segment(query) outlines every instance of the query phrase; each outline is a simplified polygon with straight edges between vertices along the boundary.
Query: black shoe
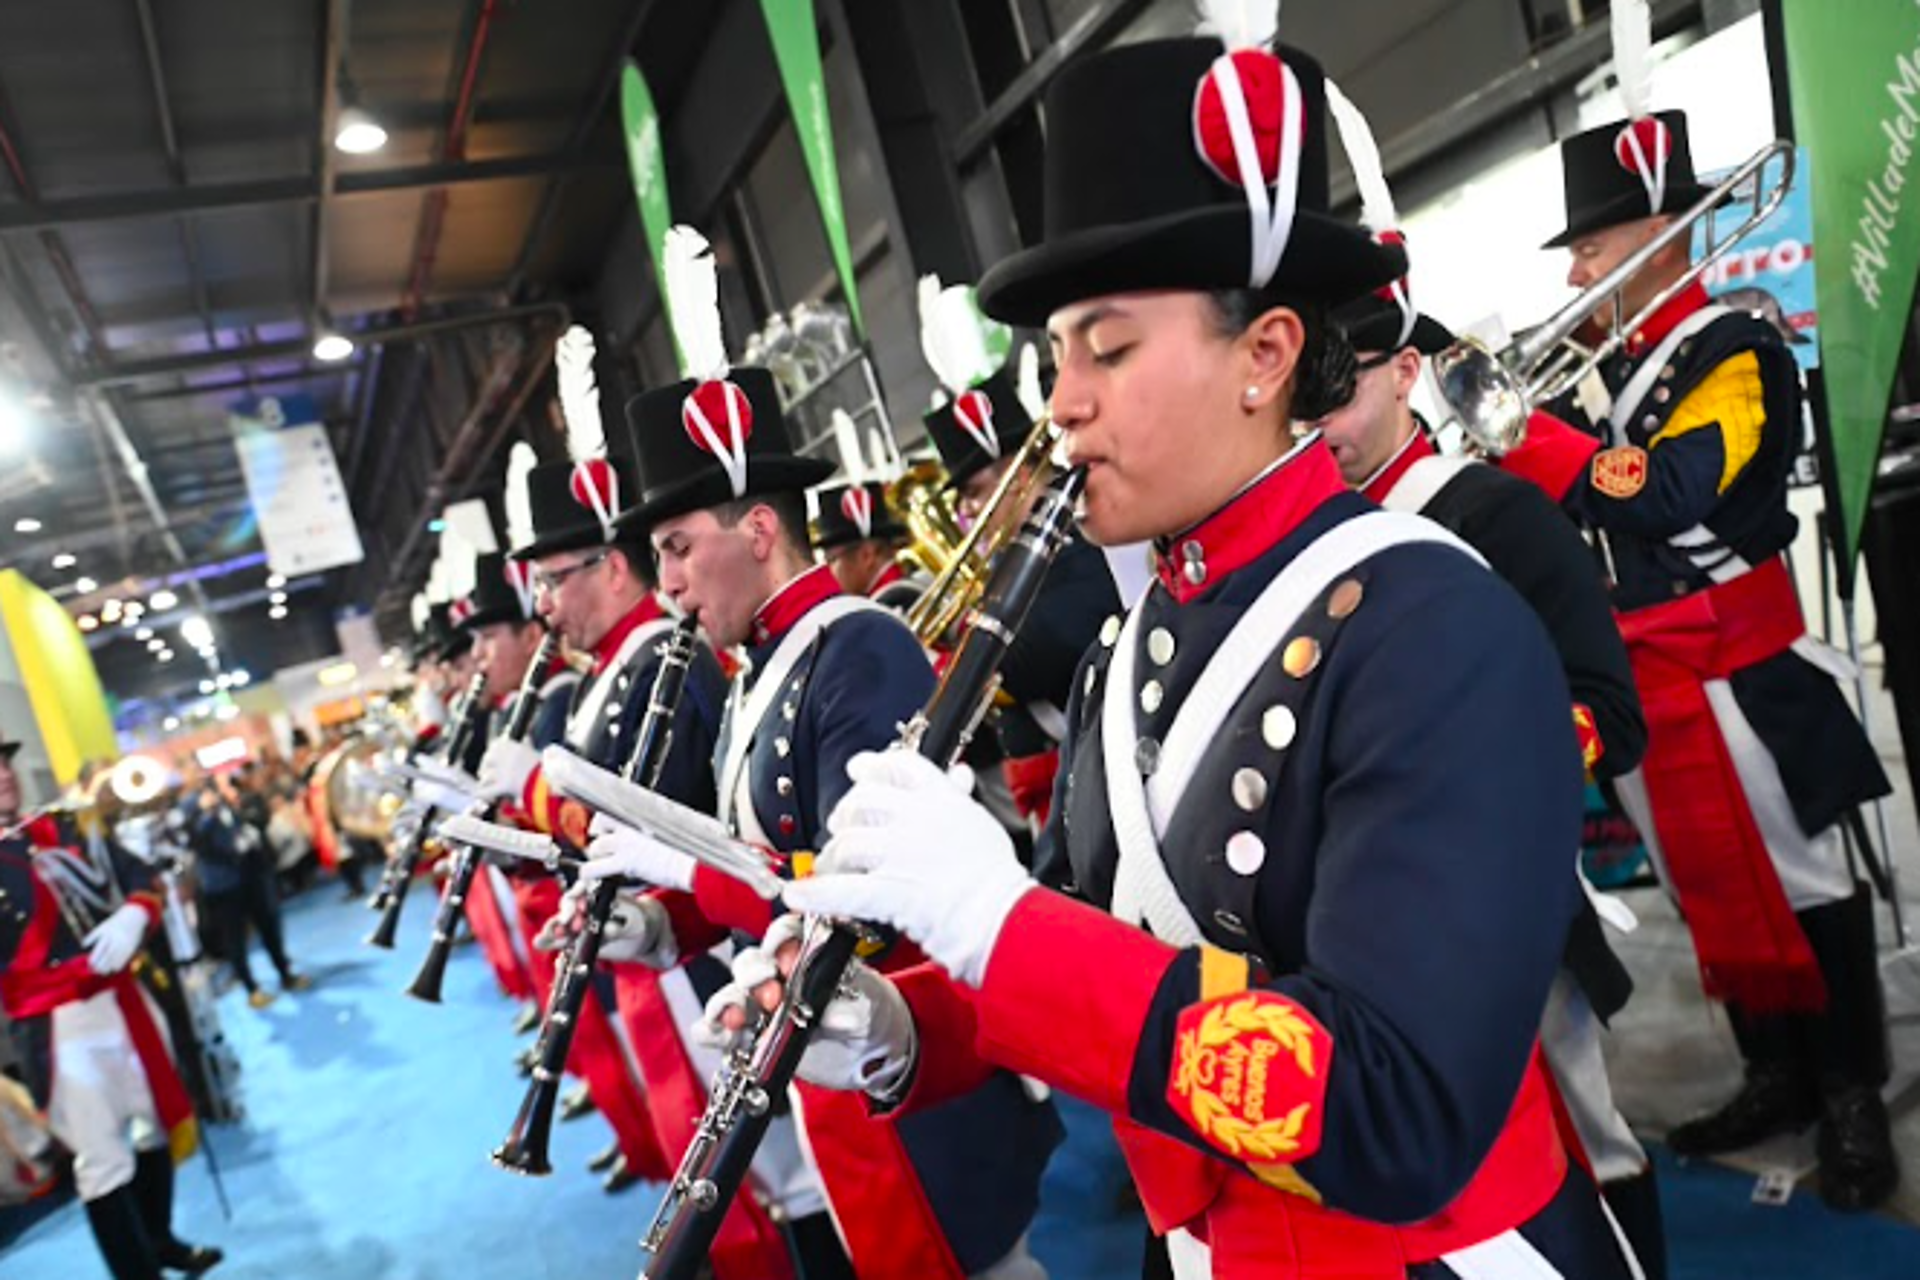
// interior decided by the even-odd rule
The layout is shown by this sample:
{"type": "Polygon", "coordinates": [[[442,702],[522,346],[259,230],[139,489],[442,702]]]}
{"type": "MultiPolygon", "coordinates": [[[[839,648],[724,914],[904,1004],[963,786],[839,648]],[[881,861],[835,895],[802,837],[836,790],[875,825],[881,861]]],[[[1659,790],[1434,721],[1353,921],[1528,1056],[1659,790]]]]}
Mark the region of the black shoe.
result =
{"type": "Polygon", "coordinates": [[[294,972],[283,976],[281,984],[283,991],[294,993],[305,991],[311,989],[315,983],[311,977],[303,973],[294,972]]]}
{"type": "Polygon", "coordinates": [[[1822,1114],[1817,1141],[1821,1197],[1830,1208],[1843,1212],[1858,1212],[1873,1209],[1886,1201],[1900,1181],[1899,1168],[1890,1135],[1888,1114],[1877,1090],[1867,1085],[1848,1085],[1829,1091],[1822,1101],[1822,1114]]]}
{"type": "Polygon", "coordinates": [[[611,1168],[602,1181],[603,1189],[610,1194],[621,1192],[641,1181],[640,1175],[632,1171],[623,1156],[616,1159],[611,1168]]]}
{"type": "Polygon", "coordinates": [[[562,1098],[559,1114],[559,1119],[563,1122],[574,1120],[590,1114],[596,1109],[589,1092],[584,1085],[562,1098]]]}
{"type": "Polygon", "coordinates": [[[1818,1117],[1818,1104],[1800,1073],[1780,1065],[1752,1065],[1738,1094],[1718,1111],[1678,1126],[1668,1136],[1668,1144],[1675,1154],[1685,1157],[1708,1156],[1745,1149],[1779,1133],[1803,1129],[1818,1117]]]}
{"type": "Polygon", "coordinates": [[[523,1007],[513,1026],[513,1032],[517,1037],[531,1033],[541,1026],[543,1014],[539,1005],[531,1002],[523,1007]]]}
{"type": "Polygon", "coordinates": [[[163,1267],[196,1276],[211,1270],[224,1260],[224,1252],[215,1247],[190,1245],[175,1240],[159,1247],[156,1252],[163,1267]]]}
{"type": "Polygon", "coordinates": [[[623,1158],[617,1141],[594,1155],[587,1164],[588,1171],[595,1174],[606,1174],[623,1158]]]}

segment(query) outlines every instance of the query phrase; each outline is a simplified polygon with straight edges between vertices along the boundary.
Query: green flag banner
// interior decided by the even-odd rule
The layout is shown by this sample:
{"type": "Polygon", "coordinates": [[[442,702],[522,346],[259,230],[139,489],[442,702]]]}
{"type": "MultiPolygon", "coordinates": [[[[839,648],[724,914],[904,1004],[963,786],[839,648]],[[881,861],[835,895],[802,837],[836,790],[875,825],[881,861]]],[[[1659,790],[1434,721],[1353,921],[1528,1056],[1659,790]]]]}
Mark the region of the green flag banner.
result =
{"type": "Polygon", "coordinates": [[[854,328],[864,337],[865,331],[854,277],[812,0],[760,0],[803,156],[814,188],[832,254],[854,328]]]}
{"type": "Polygon", "coordinates": [[[1840,558],[1845,569],[1853,564],[1874,480],[1894,373],[1920,264],[1920,174],[1913,163],[1920,148],[1920,0],[1783,0],[1781,7],[1796,136],[1812,155],[1817,180],[1812,189],[1813,233],[1821,260],[1815,283],[1834,472],[1827,492],[1838,495],[1840,558]]]}
{"type": "Polygon", "coordinates": [[[661,267],[664,238],[671,221],[658,113],[644,78],[635,60],[628,58],[623,69],[621,85],[623,136],[630,172],[647,247],[653,261],[664,307],[671,308],[661,267]]]}

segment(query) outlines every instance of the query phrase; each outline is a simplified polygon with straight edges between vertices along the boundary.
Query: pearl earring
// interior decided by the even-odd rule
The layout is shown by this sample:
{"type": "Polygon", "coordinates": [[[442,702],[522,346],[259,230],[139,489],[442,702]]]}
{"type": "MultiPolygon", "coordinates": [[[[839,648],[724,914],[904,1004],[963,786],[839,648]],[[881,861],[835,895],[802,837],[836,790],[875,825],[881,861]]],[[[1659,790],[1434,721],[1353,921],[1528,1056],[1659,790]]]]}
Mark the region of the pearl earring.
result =
{"type": "Polygon", "coordinates": [[[1245,389],[1244,398],[1247,402],[1251,403],[1257,400],[1260,394],[1260,388],[1256,386],[1250,386],[1245,389]]]}

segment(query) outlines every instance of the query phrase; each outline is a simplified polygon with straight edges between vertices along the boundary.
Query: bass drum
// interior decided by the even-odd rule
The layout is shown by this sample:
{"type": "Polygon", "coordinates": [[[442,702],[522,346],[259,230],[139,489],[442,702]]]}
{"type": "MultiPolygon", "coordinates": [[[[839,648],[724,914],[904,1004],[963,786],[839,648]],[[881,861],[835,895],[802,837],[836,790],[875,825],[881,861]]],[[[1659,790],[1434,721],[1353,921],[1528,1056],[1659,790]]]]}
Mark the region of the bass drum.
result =
{"type": "Polygon", "coordinates": [[[350,739],[328,752],[314,769],[311,786],[327,823],[343,836],[384,843],[391,832],[392,821],[403,800],[382,778],[377,764],[391,748],[373,737],[359,736],[350,739]]]}

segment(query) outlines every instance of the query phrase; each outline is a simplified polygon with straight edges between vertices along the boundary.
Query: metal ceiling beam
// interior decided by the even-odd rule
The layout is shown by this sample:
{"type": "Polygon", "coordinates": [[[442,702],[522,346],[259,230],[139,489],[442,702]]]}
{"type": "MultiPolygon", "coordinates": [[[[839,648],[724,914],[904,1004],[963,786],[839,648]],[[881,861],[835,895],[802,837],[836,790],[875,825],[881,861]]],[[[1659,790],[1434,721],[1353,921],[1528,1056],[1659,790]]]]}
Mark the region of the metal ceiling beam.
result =
{"type": "MultiPolygon", "coordinates": [[[[319,189],[311,176],[305,176],[138,191],[106,195],[0,204],[0,233],[316,201],[319,189]]],[[[564,150],[478,161],[436,163],[338,174],[332,191],[335,199],[456,186],[470,183],[540,177],[579,170],[613,168],[624,162],[619,155],[564,150]]]]}
{"type": "Polygon", "coordinates": [[[321,53],[319,59],[319,127],[315,145],[313,178],[316,190],[310,222],[311,256],[308,289],[309,320],[317,333],[325,320],[329,244],[328,239],[329,210],[336,180],[335,150],[332,143],[339,106],[339,77],[346,36],[344,0],[325,0],[321,14],[321,53]]]}
{"type": "MultiPolygon", "coordinates": [[[[478,98],[478,77],[492,31],[497,0],[475,0],[463,53],[458,62],[447,122],[438,157],[442,162],[464,161],[473,110],[478,98]]],[[[405,320],[413,320],[424,300],[432,274],[444,228],[449,195],[444,187],[429,192],[421,210],[407,281],[403,287],[400,314],[405,320]]]]}
{"type": "MultiPolygon", "coordinates": [[[[80,388],[126,384],[148,378],[228,366],[250,360],[282,359],[311,354],[311,339],[302,338],[124,362],[74,375],[71,381],[80,388]]],[[[556,303],[537,303],[349,333],[359,347],[387,345],[453,329],[512,322],[547,314],[568,315],[566,308],[556,303]]]]}
{"type": "MultiPolygon", "coordinates": [[[[168,173],[174,187],[184,187],[188,181],[178,139],[151,0],[133,0],[141,32],[143,48],[168,173]]],[[[200,260],[196,235],[188,217],[183,215],[176,220],[176,231],[185,261],[189,284],[198,317],[210,346],[218,344],[207,285],[200,260]]]]}
{"type": "Polygon", "coordinates": [[[336,364],[318,365],[286,372],[202,384],[127,393],[123,400],[134,404],[158,401],[251,392],[264,387],[326,380],[350,376],[358,372],[361,366],[359,361],[347,360],[336,364]]]}

